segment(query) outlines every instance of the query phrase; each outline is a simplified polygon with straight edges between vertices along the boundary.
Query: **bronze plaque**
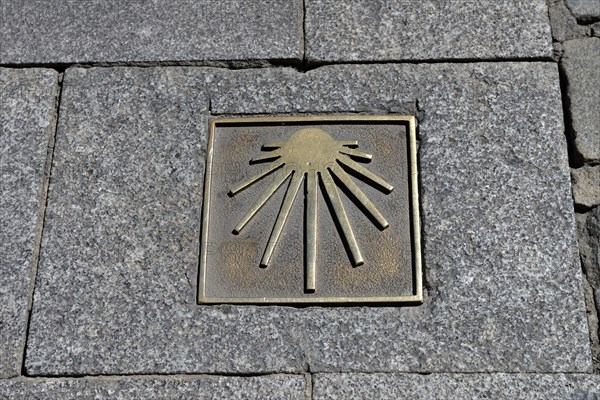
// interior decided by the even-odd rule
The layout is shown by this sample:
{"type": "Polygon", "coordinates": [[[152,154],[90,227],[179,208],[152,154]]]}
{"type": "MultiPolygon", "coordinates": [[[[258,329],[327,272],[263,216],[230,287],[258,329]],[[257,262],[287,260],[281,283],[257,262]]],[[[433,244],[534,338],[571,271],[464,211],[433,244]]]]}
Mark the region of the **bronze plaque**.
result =
{"type": "Polygon", "coordinates": [[[308,117],[266,117],[213,119],[210,123],[205,181],[201,239],[198,303],[278,304],[305,303],[422,303],[422,287],[415,126],[415,118],[410,116],[312,116],[308,117]]]}

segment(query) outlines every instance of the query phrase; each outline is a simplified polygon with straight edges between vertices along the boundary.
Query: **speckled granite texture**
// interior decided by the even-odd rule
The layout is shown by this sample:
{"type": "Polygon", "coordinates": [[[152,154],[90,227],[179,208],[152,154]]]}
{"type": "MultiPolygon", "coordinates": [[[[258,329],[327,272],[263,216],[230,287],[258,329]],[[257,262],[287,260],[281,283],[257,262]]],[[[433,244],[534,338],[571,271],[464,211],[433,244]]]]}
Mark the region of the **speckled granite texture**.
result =
{"type": "Polygon", "coordinates": [[[564,139],[557,65],[539,62],[414,65],[327,66],[303,74],[290,69],[230,70],[194,68],[116,68],[70,69],[66,72],[42,251],[25,370],[32,375],[210,372],[229,373],[361,371],[365,372],[434,371],[587,372],[591,370],[590,348],[577,252],[568,163],[564,139]],[[200,306],[194,304],[206,122],[208,114],[371,111],[378,114],[404,109],[411,104],[418,106],[425,271],[428,293],[423,306],[398,308],[388,307],[323,308],[200,306]]]}
{"type": "Polygon", "coordinates": [[[600,91],[597,86],[600,81],[600,38],[586,38],[563,42],[564,52],[561,65],[566,78],[568,102],[575,148],[579,156],[584,161],[600,161],[600,91]]]}
{"type": "Polygon", "coordinates": [[[522,1],[518,0],[492,1],[416,1],[370,0],[347,1],[331,0],[306,0],[306,58],[311,61],[360,61],[479,59],[551,58],[552,48],[548,11],[545,0],[522,1]]]}
{"type": "Polygon", "coordinates": [[[595,166],[585,165],[583,167],[572,170],[572,175],[573,197],[575,205],[583,208],[584,209],[588,209],[597,205],[600,204],[600,165],[595,166]]]}
{"type": "Polygon", "coordinates": [[[0,260],[0,378],[14,376],[20,374],[25,339],[32,271],[35,267],[36,255],[39,248],[39,211],[45,197],[44,177],[47,151],[55,129],[55,104],[58,91],[58,74],[52,70],[39,69],[17,70],[0,68],[0,260]]]}
{"type": "Polygon", "coordinates": [[[562,0],[548,0],[549,10],[549,15],[553,39],[559,42],[563,42],[566,40],[570,40],[578,38],[580,36],[586,36],[587,31],[587,27],[579,25],[576,19],[569,10],[562,0]]]}
{"type": "MultiPolygon", "coordinates": [[[[0,0],[0,399],[313,399],[512,399],[600,400],[600,196],[600,0],[182,0],[175,2],[136,0],[0,0]],[[215,117],[271,115],[350,115],[360,114],[417,116],[425,302],[420,306],[314,307],[196,305],[197,275],[208,121],[215,117]]],[[[241,174],[237,164],[225,173],[241,174]]]]}
{"type": "Polygon", "coordinates": [[[528,374],[494,374],[435,374],[427,375],[405,374],[318,374],[314,375],[313,400],[329,400],[342,399],[365,400],[369,399],[388,400],[404,399],[419,400],[442,399],[460,399],[481,400],[485,399],[504,400],[528,400],[533,399],[556,400],[590,400],[600,398],[600,375],[528,374]]]}
{"type": "Polygon", "coordinates": [[[298,375],[269,375],[254,377],[194,376],[152,377],[104,377],[80,379],[61,378],[57,379],[31,379],[23,378],[7,380],[0,380],[0,398],[38,400],[105,400],[154,399],[189,399],[210,400],[214,399],[249,400],[270,399],[293,400],[306,400],[305,377],[298,375]]]}
{"type": "MultiPolygon", "coordinates": [[[[579,233],[581,261],[588,280],[593,289],[600,290],[600,207],[597,207],[586,214],[577,214],[579,233]]],[[[600,306],[597,302],[596,306],[600,306]]]]}
{"type": "Polygon", "coordinates": [[[600,20],[600,1],[596,0],[565,0],[567,6],[576,18],[583,23],[596,21],[600,20]]]}
{"type": "Polygon", "coordinates": [[[175,63],[214,60],[229,60],[302,59],[302,2],[298,0],[272,0],[250,1],[226,0],[180,0],[175,3],[163,2],[103,0],[68,0],[57,2],[50,0],[3,1],[1,10],[3,14],[0,35],[3,39],[0,49],[0,63],[64,63],[87,62],[127,62],[170,61],[175,63]]]}

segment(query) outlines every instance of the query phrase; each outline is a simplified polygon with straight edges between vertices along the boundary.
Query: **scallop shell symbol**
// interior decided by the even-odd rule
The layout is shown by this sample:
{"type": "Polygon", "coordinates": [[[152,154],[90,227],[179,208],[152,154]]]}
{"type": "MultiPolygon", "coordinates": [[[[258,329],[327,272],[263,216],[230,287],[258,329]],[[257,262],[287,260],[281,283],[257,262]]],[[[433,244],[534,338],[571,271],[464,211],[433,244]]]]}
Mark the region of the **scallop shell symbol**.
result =
{"type": "Polygon", "coordinates": [[[275,174],[274,179],[243,217],[232,231],[238,235],[284,182],[289,181],[281,207],[259,266],[264,268],[268,267],[294,201],[304,181],[306,185],[305,236],[307,241],[305,259],[306,277],[305,290],[312,293],[316,290],[317,240],[317,194],[320,182],[324,188],[340,227],[342,238],[348,246],[352,265],[357,266],[365,264],[338,191],[338,186],[343,187],[362,205],[362,209],[381,231],[390,225],[373,203],[352,179],[349,172],[357,175],[374,187],[387,194],[394,190],[391,185],[359,163],[371,161],[372,156],[357,149],[358,140],[335,140],[324,130],[317,128],[307,128],[296,131],[287,141],[266,144],[262,146],[263,153],[252,159],[253,163],[270,162],[265,168],[255,175],[231,188],[228,195],[234,196],[268,175],[275,174]]]}

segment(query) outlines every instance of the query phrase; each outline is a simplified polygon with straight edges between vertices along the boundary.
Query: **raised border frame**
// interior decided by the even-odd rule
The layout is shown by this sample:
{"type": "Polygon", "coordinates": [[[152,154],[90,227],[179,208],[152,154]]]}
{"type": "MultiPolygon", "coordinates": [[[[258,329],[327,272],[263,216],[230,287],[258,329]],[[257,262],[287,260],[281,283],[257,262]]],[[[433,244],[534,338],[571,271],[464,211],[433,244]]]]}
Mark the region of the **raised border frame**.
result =
{"type": "Polygon", "coordinates": [[[405,116],[387,115],[383,116],[365,115],[339,116],[275,116],[214,118],[209,121],[209,128],[204,183],[199,262],[197,304],[300,304],[304,305],[317,304],[386,304],[390,303],[419,304],[423,302],[420,220],[418,188],[418,171],[416,137],[416,118],[412,116],[405,116]],[[226,124],[295,123],[313,123],[315,122],[396,122],[408,125],[410,156],[409,164],[410,172],[411,207],[413,262],[413,294],[400,296],[362,297],[314,297],[300,298],[294,297],[230,298],[210,297],[206,296],[207,248],[208,247],[212,176],[213,144],[216,127],[220,124],[226,124]]]}

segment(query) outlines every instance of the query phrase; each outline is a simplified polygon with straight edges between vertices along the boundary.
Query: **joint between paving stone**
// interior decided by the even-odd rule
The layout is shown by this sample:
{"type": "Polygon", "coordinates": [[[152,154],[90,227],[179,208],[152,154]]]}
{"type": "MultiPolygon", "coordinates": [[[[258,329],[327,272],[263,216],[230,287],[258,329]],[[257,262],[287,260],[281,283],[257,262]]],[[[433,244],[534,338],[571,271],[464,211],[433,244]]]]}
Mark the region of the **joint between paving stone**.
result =
{"type": "Polygon", "coordinates": [[[304,374],[305,382],[305,396],[306,400],[312,400],[313,398],[314,377],[314,374],[310,373],[306,373],[304,374]]]}
{"type": "Polygon", "coordinates": [[[273,59],[251,60],[183,61],[156,61],[102,62],[50,63],[30,63],[24,64],[0,63],[0,68],[23,69],[45,68],[54,70],[63,74],[68,68],[117,68],[121,67],[142,68],[194,67],[201,68],[212,68],[228,70],[263,69],[274,69],[287,68],[292,69],[299,73],[307,73],[323,67],[334,66],[354,65],[359,66],[396,64],[397,65],[408,64],[412,65],[429,64],[465,64],[488,63],[542,63],[558,61],[552,57],[536,57],[532,58],[520,57],[498,58],[445,58],[414,60],[393,59],[385,60],[335,61],[312,61],[304,59],[273,59]]]}
{"type": "Polygon", "coordinates": [[[48,203],[48,194],[52,165],[54,151],[60,111],[60,102],[62,94],[62,82],[63,74],[59,73],[57,77],[57,86],[55,96],[54,108],[51,121],[52,129],[48,140],[44,170],[42,181],[42,189],[39,195],[39,203],[38,215],[36,225],[32,264],[30,271],[26,313],[25,332],[23,340],[21,368],[21,374],[26,376],[26,369],[25,364],[30,325],[38,270],[40,260],[45,214],[48,203]]]}
{"type": "Polygon", "coordinates": [[[565,138],[567,146],[569,162],[569,167],[574,168],[581,167],[583,164],[583,156],[576,150],[574,134],[572,127],[570,104],[568,93],[568,79],[565,71],[561,63],[558,63],[559,77],[559,81],[561,93],[561,98],[564,128],[565,138]]]}
{"type": "Polygon", "coordinates": [[[306,52],[306,0],[302,0],[302,10],[303,8],[302,17],[302,64],[303,68],[305,68],[307,63],[306,52]]]}
{"type": "Polygon", "coordinates": [[[20,69],[43,68],[53,69],[59,72],[63,72],[70,68],[101,68],[122,67],[145,68],[183,67],[216,68],[233,70],[263,68],[293,68],[299,71],[303,71],[303,64],[301,59],[258,59],[256,60],[210,60],[206,61],[200,60],[195,61],[191,60],[182,61],[174,60],[152,61],[137,61],[93,62],[52,63],[0,63],[0,67],[5,68],[20,69]]]}
{"type": "Polygon", "coordinates": [[[59,374],[55,375],[49,374],[24,374],[10,379],[15,380],[19,379],[26,380],[59,380],[63,379],[76,380],[100,380],[123,379],[161,379],[165,380],[172,379],[190,379],[206,377],[248,378],[257,377],[292,376],[300,376],[313,375],[310,373],[300,373],[276,371],[268,372],[208,372],[196,373],[192,372],[188,373],[184,372],[168,373],[150,373],[136,372],[132,373],[86,374],[59,374]]]}

